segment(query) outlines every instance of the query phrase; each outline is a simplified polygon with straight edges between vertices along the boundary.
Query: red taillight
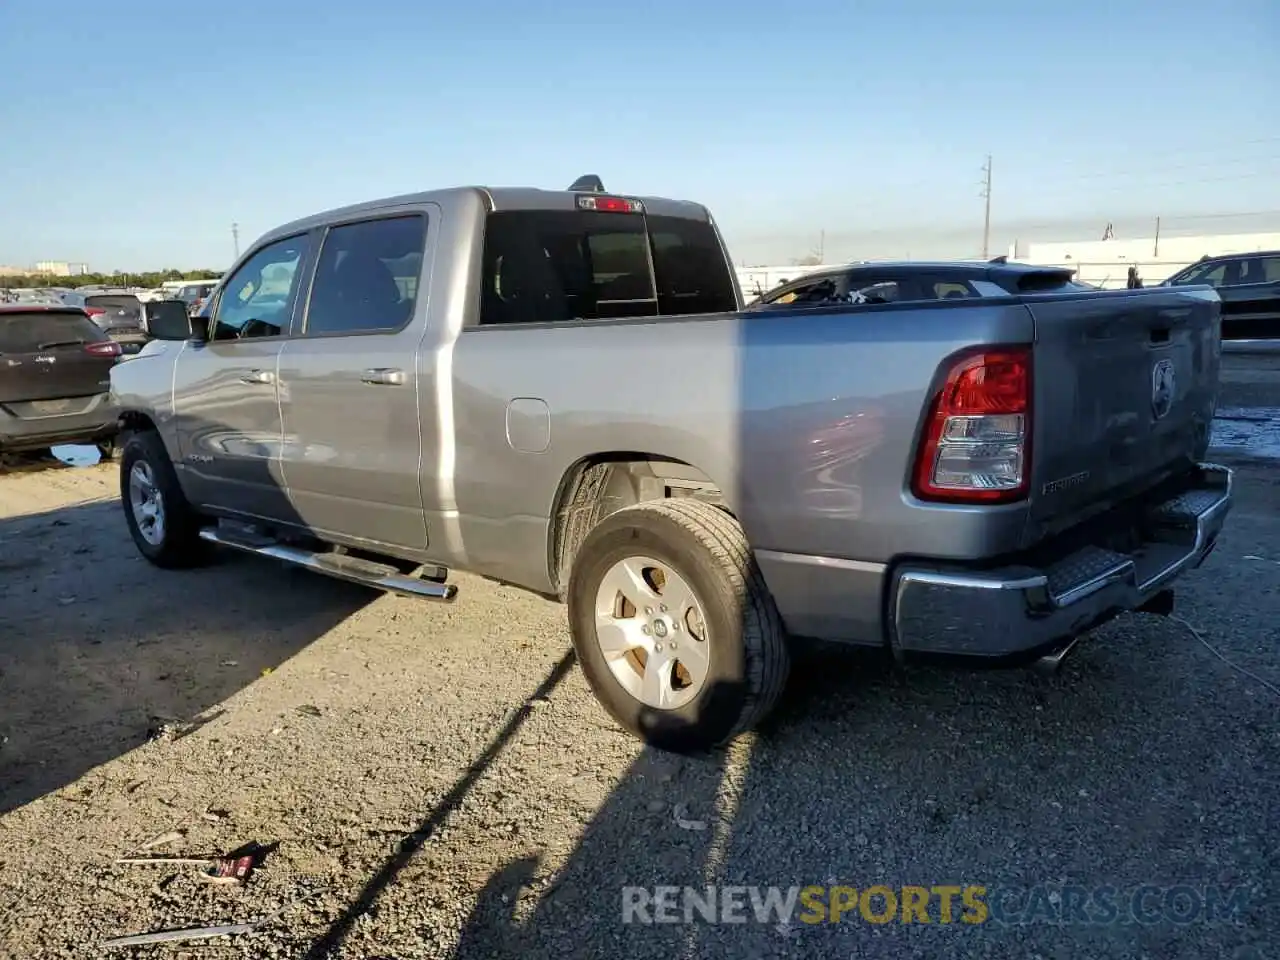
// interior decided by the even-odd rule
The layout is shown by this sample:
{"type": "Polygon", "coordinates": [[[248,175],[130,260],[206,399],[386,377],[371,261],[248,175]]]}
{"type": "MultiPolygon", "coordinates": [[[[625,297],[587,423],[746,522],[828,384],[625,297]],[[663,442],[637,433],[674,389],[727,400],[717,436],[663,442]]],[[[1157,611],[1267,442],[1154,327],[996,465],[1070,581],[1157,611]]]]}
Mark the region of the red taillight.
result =
{"type": "Polygon", "coordinates": [[[97,316],[104,315],[107,311],[103,308],[87,306],[83,308],[85,313],[91,318],[97,316]]]}
{"type": "Polygon", "coordinates": [[[122,355],[122,348],[119,343],[112,341],[86,343],[84,348],[86,352],[94,356],[101,357],[117,357],[122,355]]]}
{"type": "Polygon", "coordinates": [[[1026,346],[984,348],[966,353],[953,362],[942,387],[933,399],[915,466],[912,489],[917,499],[946,502],[1005,503],[1025,498],[1029,486],[1031,422],[1031,348],[1026,346]]]}
{"type": "Polygon", "coordinates": [[[601,212],[639,213],[643,213],[643,205],[640,201],[623,198],[598,195],[582,195],[577,197],[577,205],[580,209],[601,212]]]}

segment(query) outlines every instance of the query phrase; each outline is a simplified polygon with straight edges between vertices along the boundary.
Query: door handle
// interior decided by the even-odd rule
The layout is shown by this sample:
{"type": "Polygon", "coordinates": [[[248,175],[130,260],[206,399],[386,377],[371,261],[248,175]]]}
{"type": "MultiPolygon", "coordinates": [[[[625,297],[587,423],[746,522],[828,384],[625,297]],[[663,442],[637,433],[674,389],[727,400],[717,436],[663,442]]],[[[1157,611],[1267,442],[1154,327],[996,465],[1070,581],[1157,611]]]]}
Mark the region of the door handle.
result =
{"type": "Polygon", "coordinates": [[[392,385],[397,386],[406,384],[406,375],[403,370],[390,368],[374,368],[363,371],[361,378],[362,382],[373,385],[392,385]]]}
{"type": "Polygon", "coordinates": [[[240,377],[241,382],[249,384],[269,384],[274,383],[275,379],[274,373],[270,371],[256,370],[252,370],[240,377]]]}

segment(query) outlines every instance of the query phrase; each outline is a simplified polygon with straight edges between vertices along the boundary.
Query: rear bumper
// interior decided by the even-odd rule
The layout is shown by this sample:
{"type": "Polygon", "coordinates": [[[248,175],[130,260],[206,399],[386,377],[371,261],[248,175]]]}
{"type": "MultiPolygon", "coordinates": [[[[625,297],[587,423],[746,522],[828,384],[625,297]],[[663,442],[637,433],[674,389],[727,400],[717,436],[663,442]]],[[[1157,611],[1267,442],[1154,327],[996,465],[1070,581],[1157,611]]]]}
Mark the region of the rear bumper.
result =
{"type": "Polygon", "coordinates": [[[116,408],[110,401],[109,393],[96,396],[89,408],[76,414],[33,417],[15,417],[0,406],[0,450],[8,452],[30,450],[63,444],[98,442],[113,437],[118,431],[116,408]]]}
{"type": "Polygon", "coordinates": [[[1143,510],[1140,543],[1125,552],[1094,545],[1082,546],[1039,566],[1013,565],[999,569],[975,571],[911,562],[896,569],[890,583],[888,620],[891,642],[897,651],[1001,659],[1040,655],[1068,645],[1079,634],[1122,612],[1139,608],[1187,570],[1199,565],[1213,548],[1232,504],[1232,471],[1219,465],[1201,464],[1182,491],[1143,510]]]}

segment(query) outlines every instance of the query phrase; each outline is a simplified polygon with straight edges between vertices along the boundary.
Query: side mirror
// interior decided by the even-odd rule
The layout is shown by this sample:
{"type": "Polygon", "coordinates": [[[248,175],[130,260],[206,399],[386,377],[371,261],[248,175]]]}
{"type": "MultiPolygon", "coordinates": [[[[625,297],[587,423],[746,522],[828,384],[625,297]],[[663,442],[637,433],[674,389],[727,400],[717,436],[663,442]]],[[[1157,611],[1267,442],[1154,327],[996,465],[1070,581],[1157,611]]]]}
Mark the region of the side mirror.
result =
{"type": "Polygon", "coordinates": [[[144,327],[148,335],[154,339],[173,341],[197,340],[202,342],[206,337],[206,327],[203,321],[187,314],[186,306],[182,301],[166,300],[144,304],[144,327]]]}

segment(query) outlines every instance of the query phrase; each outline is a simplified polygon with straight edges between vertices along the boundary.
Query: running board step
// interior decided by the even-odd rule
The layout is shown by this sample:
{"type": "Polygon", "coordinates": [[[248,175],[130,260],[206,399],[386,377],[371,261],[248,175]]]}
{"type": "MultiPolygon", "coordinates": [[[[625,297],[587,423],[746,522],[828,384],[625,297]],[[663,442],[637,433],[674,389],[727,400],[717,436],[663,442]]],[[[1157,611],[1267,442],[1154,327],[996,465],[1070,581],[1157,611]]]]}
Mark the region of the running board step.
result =
{"type": "Polygon", "coordinates": [[[276,559],[333,577],[406,596],[449,602],[455,598],[457,589],[455,585],[397,573],[392,567],[343,555],[317,552],[276,542],[252,541],[213,527],[202,528],[199,535],[205,541],[260,556],[276,559]]]}

